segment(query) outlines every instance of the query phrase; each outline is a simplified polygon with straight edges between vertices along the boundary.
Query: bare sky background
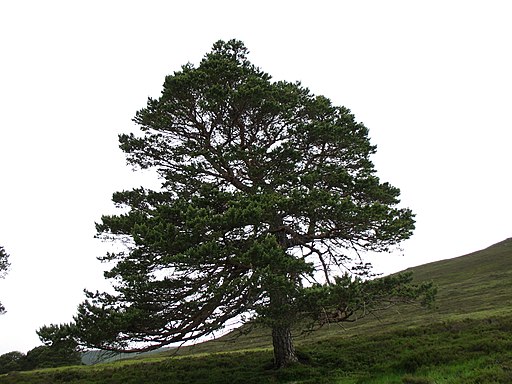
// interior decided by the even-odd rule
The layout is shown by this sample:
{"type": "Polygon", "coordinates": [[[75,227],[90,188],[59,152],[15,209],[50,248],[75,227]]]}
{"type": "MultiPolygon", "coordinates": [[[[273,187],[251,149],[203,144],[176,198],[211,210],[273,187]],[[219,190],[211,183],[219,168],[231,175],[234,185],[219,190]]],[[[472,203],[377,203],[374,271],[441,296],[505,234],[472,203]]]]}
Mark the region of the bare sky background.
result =
{"type": "Polygon", "coordinates": [[[11,255],[12,270],[0,284],[0,300],[9,311],[0,318],[0,354],[15,350],[24,352],[40,344],[34,331],[43,325],[71,321],[85,289],[103,290],[110,285],[102,277],[102,266],[95,258],[104,254],[106,245],[95,239],[94,222],[114,209],[109,199],[114,191],[139,186],[149,181],[126,166],[123,153],[118,149],[117,134],[135,129],[131,120],[136,111],[144,107],[148,96],[158,97],[165,77],[187,62],[197,63],[217,39],[242,39],[251,52],[249,59],[278,80],[300,81],[314,93],[328,96],[336,105],[345,105],[369,128],[372,141],[378,148],[374,161],[381,178],[402,189],[402,203],[415,211],[418,226],[412,238],[403,244],[403,252],[371,259],[379,272],[388,273],[436,260],[458,256],[477,250],[512,236],[512,149],[512,49],[512,4],[508,1],[392,1],[266,1],[129,1],[5,0],[0,2],[0,242],[11,255]]]}

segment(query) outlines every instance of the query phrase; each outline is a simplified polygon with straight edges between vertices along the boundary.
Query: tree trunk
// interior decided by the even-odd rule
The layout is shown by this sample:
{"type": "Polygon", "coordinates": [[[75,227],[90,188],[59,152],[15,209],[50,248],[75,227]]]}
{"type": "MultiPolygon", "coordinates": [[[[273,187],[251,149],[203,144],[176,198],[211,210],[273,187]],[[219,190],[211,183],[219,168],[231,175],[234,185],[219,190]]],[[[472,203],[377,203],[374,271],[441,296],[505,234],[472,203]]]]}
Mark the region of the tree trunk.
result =
{"type": "Polygon", "coordinates": [[[274,363],[277,368],[281,368],[290,364],[298,361],[293,343],[290,326],[274,326],[272,330],[272,336],[274,351],[274,363]]]}
{"type": "MultiPolygon", "coordinates": [[[[288,296],[290,291],[290,285],[281,283],[283,286],[276,285],[270,292],[270,307],[273,321],[272,328],[272,336],[274,352],[274,363],[277,368],[281,368],[289,365],[298,362],[293,343],[291,332],[291,327],[293,315],[290,311],[290,304],[291,300],[288,296]]],[[[279,246],[282,248],[284,257],[292,257],[286,254],[288,240],[285,231],[281,229],[283,226],[283,221],[281,217],[277,216],[273,227],[277,229],[274,233],[279,246]]],[[[273,272],[278,279],[276,281],[283,277],[293,283],[295,282],[293,276],[290,276],[289,271],[280,264],[273,272]]]]}

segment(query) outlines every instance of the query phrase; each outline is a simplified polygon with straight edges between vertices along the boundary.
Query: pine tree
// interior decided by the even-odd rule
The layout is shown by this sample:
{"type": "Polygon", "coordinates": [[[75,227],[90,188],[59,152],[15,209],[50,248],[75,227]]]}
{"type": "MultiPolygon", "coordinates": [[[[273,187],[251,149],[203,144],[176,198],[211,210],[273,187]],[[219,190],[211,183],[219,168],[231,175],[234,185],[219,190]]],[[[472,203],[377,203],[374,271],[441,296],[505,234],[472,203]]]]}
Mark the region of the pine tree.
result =
{"type": "Polygon", "coordinates": [[[369,142],[368,129],[357,121],[347,108],[335,106],[326,97],[314,95],[299,83],[276,81],[249,61],[242,41],[217,42],[197,67],[189,63],[166,78],[161,96],[148,102],[134,117],[142,133],[120,135],[120,145],[132,167],[155,169],[161,180],[161,190],[136,189],[114,193],[113,200],[125,213],[103,217],[97,228],[100,237],[122,244],[124,250],[107,254],[102,260],[114,265],[105,275],[113,281],[116,293],[88,293],[75,318],[82,343],[108,350],[145,351],[174,343],[190,341],[219,330],[232,318],[256,319],[271,327],[276,365],[280,367],[297,361],[291,333],[292,327],[301,319],[308,318],[319,323],[347,320],[356,314],[399,299],[413,299],[427,292],[426,287],[412,287],[408,275],[375,280],[367,279],[370,268],[359,260],[359,254],[366,251],[385,252],[411,236],[414,226],[412,210],[399,207],[399,189],[379,180],[370,157],[377,149],[369,142]]]}

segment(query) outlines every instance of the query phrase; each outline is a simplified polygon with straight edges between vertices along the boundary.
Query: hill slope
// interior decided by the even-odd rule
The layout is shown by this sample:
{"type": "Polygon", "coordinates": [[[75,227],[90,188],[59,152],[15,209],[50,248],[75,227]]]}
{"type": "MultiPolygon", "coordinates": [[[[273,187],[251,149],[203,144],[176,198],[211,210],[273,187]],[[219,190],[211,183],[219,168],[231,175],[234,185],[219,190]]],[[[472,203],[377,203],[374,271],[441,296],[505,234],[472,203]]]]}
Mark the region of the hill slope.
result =
{"type": "Polygon", "coordinates": [[[432,263],[409,269],[414,272],[415,279],[419,281],[432,280],[439,286],[438,309],[440,314],[451,315],[469,314],[474,315],[483,312],[487,314],[508,311],[512,308],[512,237],[501,242],[479,251],[455,258],[432,263]]]}

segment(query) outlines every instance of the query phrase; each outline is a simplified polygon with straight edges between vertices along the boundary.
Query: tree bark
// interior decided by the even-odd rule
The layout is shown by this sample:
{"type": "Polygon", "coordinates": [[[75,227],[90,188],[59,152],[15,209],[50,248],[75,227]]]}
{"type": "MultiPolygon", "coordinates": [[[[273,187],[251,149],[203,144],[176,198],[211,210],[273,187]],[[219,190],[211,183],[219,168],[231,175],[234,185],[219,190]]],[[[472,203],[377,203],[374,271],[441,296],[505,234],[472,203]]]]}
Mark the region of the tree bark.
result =
{"type": "Polygon", "coordinates": [[[274,326],[272,329],[272,336],[274,352],[274,362],[276,367],[281,368],[296,362],[298,361],[293,343],[290,326],[274,326]]]}
{"type": "MultiPolygon", "coordinates": [[[[291,332],[291,327],[293,315],[290,311],[289,307],[290,301],[287,291],[290,288],[286,286],[274,288],[270,293],[270,304],[273,322],[272,327],[272,335],[274,354],[274,363],[277,369],[290,365],[299,361],[296,355],[291,332]]],[[[273,228],[278,229],[274,233],[281,248],[286,252],[288,239],[284,230],[282,217],[277,216],[273,224],[273,228]]],[[[286,270],[279,270],[279,268],[273,272],[289,279],[293,279],[286,270]]]]}

